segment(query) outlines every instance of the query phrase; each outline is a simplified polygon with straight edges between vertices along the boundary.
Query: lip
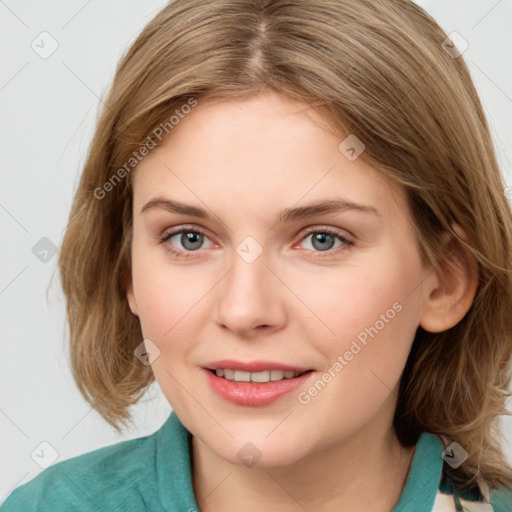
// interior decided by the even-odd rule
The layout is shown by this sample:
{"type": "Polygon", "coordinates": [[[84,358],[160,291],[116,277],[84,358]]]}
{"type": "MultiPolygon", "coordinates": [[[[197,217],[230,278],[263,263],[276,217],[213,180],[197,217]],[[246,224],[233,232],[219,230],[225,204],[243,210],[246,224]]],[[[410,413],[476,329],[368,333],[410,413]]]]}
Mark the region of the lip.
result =
{"type": "Polygon", "coordinates": [[[250,372],[258,372],[268,370],[273,370],[292,371],[296,373],[302,373],[313,369],[311,368],[286,365],[278,362],[266,361],[257,361],[245,362],[225,359],[209,363],[203,367],[211,370],[222,369],[227,369],[240,370],[250,372]]]}
{"type": "MultiPolygon", "coordinates": [[[[305,383],[315,372],[311,371],[297,377],[278,381],[270,381],[266,383],[240,382],[231,381],[217,375],[209,369],[203,368],[202,370],[212,390],[225,400],[236,405],[249,406],[262,406],[270,404],[285,396],[305,383]]],[[[299,371],[290,366],[286,369],[273,366],[272,369],[282,369],[286,371],[299,371]]],[[[222,368],[243,369],[227,365],[229,366],[217,366],[217,368],[222,368]]],[[[270,369],[268,365],[263,369],[270,369]]],[[[261,370],[251,370],[254,371],[263,371],[261,370]]]]}

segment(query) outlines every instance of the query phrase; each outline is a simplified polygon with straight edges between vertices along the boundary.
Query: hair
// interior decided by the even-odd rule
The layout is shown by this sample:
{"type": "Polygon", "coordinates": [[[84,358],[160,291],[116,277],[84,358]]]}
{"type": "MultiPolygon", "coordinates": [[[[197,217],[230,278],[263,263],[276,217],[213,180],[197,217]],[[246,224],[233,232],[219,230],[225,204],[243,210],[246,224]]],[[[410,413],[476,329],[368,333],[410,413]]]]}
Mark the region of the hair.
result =
{"type": "Polygon", "coordinates": [[[409,0],[177,0],[168,4],[150,21],[120,59],[97,124],[74,199],[58,262],[65,297],[73,376],[83,397],[116,429],[131,418],[129,407],[137,402],[155,379],[150,366],[141,364],[133,352],[143,339],[139,320],[129,309],[125,290],[131,276],[131,255],[133,176],[144,145],[162,143],[158,126],[172,134],[169,116],[195,101],[244,99],[268,88],[326,112],[341,140],[352,133],[366,144],[361,158],[404,187],[422,262],[440,270],[449,261],[439,234],[448,232],[456,246],[472,256],[478,267],[478,286],[471,308],[457,325],[441,333],[426,332],[419,325],[401,380],[393,426],[402,446],[414,446],[422,432],[439,434],[459,443],[469,455],[458,468],[445,468],[458,488],[466,487],[483,477],[491,489],[512,484],[512,477],[500,445],[499,415],[509,414],[504,405],[509,394],[512,327],[512,215],[483,108],[462,57],[454,58],[442,46],[447,36],[432,17],[409,0]],[[452,228],[454,221],[468,234],[465,241],[452,228]]]}

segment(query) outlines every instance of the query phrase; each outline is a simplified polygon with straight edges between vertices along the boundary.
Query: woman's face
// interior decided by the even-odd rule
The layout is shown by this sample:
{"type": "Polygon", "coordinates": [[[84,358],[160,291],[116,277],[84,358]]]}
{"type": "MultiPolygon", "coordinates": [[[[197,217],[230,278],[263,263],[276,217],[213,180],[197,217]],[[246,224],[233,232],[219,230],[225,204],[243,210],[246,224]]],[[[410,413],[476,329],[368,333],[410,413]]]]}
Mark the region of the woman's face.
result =
{"type": "Polygon", "coordinates": [[[357,156],[362,147],[352,136],[344,142],[321,127],[308,106],[272,92],[248,99],[221,103],[201,102],[173,129],[169,137],[137,166],[134,184],[132,279],[127,296],[133,313],[139,316],[158,384],[185,427],[219,456],[232,463],[264,466],[285,465],[352,439],[389,433],[397,396],[397,386],[421,318],[426,294],[424,283],[431,271],[421,265],[404,192],[357,156]],[[343,208],[344,201],[361,206],[343,208]]]}

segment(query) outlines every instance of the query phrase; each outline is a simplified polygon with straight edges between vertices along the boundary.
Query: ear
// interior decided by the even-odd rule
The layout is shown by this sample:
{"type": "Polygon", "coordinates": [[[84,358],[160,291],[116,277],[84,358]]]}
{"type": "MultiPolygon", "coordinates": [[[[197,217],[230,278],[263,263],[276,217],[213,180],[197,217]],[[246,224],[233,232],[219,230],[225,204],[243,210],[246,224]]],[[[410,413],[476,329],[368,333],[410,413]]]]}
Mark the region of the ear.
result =
{"type": "Polygon", "coordinates": [[[125,288],[126,290],[127,299],[132,313],[137,316],[138,316],[138,310],[133,289],[133,284],[131,278],[130,281],[127,283],[125,288]]]}
{"type": "MultiPolygon", "coordinates": [[[[425,291],[426,295],[420,321],[421,327],[426,331],[435,333],[444,331],[456,325],[465,315],[470,308],[478,287],[478,267],[476,261],[470,252],[460,244],[447,232],[443,232],[442,237],[446,258],[442,263],[440,270],[434,271],[426,282],[425,291]]],[[[458,224],[453,223],[452,227],[459,237],[467,242],[467,236],[458,224]]]]}

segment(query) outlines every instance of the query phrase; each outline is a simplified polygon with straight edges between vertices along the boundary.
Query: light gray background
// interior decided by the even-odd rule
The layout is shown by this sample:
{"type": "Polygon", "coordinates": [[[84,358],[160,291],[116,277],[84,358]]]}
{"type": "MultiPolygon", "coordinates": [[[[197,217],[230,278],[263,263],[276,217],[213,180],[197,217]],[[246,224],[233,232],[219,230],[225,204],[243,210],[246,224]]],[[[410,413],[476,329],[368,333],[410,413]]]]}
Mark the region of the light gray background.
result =
{"type": "MultiPolygon", "coordinates": [[[[2,239],[0,246],[0,319],[1,325],[0,390],[0,501],[15,487],[30,480],[42,470],[35,460],[44,463],[56,450],[59,461],[106,445],[152,433],[159,428],[172,410],[156,385],[134,409],[136,428],[120,436],[83,401],[72,380],[65,352],[66,335],[63,298],[56,269],[56,255],[44,263],[32,253],[33,246],[46,236],[58,249],[65,228],[73,194],[93,131],[98,108],[110,83],[121,52],[131,43],[142,28],[167,2],[156,0],[78,0],[56,1],[0,0],[0,166],[0,220],[2,239]],[[58,42],[58,49],[45,60],[30,45],[40,44],[43,30],[58,42]]],[[[512,2],[508,0],[452,0],[448,1],[420,0],[419,4],[434,16],[447,32],[457,31],[470,44],[464,55],[481,96],[492,130],[501,165],[508,184],[512,183],[512,2]]],[[[512,418],[503,417],[507,458],[512,462],[512,418]]],[[[50,40],[46,38],[45,49],[49,48],[50,40]]]]}

